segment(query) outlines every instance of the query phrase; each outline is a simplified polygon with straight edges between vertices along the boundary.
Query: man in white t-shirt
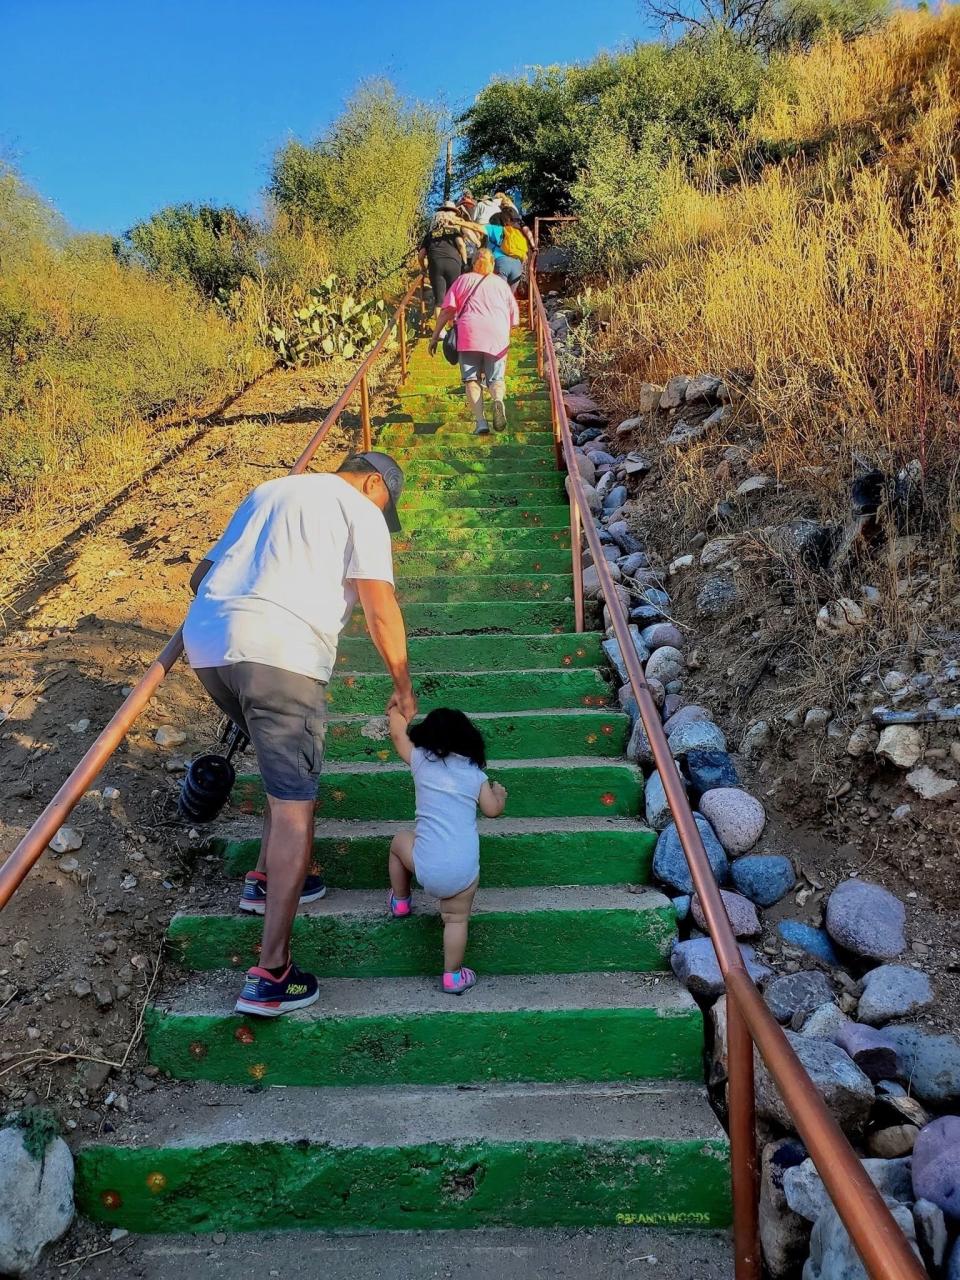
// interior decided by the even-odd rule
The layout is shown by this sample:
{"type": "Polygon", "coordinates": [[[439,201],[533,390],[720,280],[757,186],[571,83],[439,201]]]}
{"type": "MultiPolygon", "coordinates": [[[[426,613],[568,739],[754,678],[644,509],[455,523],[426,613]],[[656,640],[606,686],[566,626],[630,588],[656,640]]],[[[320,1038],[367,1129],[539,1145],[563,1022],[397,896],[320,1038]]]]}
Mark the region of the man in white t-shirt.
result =
{"type": "Polygon", "coordinates": [[[334,669],[340,634],[359,598],[370,634],[394,683],[387,710],[396,705],[408,719],[416,713],[416,700],[410,680],[404,623],[395,595],[390,534],[400,528],[395,505],[405,483],[401,468],[386,453],[368,452],[348,458],[336,474],[290,476],[263,483],[241,503],[222,536],[190,578],[196,596],[182,630],[188,660],[215,703],[250,736],[267,794],[263,836],[257,869],[246,877],[239,908],[265,916],[260,962],[250,970],[235,1010],[270,1017],[314,1003],[318,994],[316,977],[297,968],[290,958],[291,927],[299,905],[322,897],[326,890],[320,877],[307,875],[312,849],[315,801],[324,748],[327,685],[334,669]]]}

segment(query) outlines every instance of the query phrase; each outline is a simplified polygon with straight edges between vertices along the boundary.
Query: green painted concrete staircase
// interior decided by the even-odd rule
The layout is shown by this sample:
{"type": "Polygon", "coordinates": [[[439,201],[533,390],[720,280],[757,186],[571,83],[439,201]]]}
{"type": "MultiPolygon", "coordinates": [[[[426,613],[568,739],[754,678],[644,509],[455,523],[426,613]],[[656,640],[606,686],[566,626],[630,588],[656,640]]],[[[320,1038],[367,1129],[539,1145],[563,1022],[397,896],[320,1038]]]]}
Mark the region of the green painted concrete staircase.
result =
{"type": "Polygon", "coordinates": [[[232,816],[216,845],[227,873],[222,894],[177,914],[170,926],[168,989],[145,1016],[150,1059],[173,1079],[142,1098],[118,1139],[85,1147],[78,1157],[77,1196],[87,1215],[130,1230],[180,1232],[298,1227],[359,1230],[415,1227],[665,1225],[725,1226],[729,1221],[728,1146],[702,1091],[702,1014],[667,967],[677,922],[669,899],[647,886],[655,836],[640,824],[643,776],[623,758],[628,720],[612,703],[597,632],[574,633],[567,506],[554,457],[547,400],[527,337],[513,346],[508,431],[483,441],[474,438],[454,371],[420,347],[376,443],[401,459],[409,478],[395,560],[421,709],[449,703],[473,714],[486,736],[492,772],[510,791],[506,816],[480,822],[482,875],[467,959],[482,976],[477,988],[455,1001],[438,990],[441,921],[422,896],[406,922],[386,916],[386,856],[391,835],[414,816],[410,772],[393,760],[382,712],[389,684],[358,618],[344,637],[330,694],[331,722],[315,849],[332,888],[295,922],[294,955],[321,978],[321,1001],[309,1011],[273,1021],[238,1018],[231,1011],[243,970],[257,957],[261,921],[234,913],[239,877],[256,862],[263,791],[256,774],[238,779],[232,816]]]}

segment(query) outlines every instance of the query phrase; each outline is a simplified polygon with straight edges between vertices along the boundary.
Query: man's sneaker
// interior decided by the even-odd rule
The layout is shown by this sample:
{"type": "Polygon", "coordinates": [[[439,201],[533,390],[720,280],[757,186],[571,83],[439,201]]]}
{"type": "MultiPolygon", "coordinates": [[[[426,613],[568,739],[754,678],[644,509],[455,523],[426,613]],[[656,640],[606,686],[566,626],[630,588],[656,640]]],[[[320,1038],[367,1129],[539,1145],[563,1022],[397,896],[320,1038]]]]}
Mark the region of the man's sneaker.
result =
{"type": "Polygon", "coordinates": [[[501,432],[505,430],[507,426],[507,422],[504,403],[500,400],[493,401],[493,430],[496,432],[501,432]]]}
{"type": "Polygon", "coordinates": [[[476,425],[472,434],[479,436],[490,434],[490,428],[488,423],[484,420],[476,425]]]}
{"type": "Polygon", "coordinates": [[[475,971],[462,965],[457,971],[445,971],[442,978],[442,988],[445,993],[460,995],[476,984],[477,978],[475,971]]]}
{"type": "Polygon", "coordinates": [[[314,975],[301,971],[291,962],[286,971],[279,979],[273,977],[268,970],[260,967],[252,967],[247,971],[245,984],[235,1006],[235,1012],[265,1017],[275,1017],[313,1004],[318,998],[318,982],[314,975]]]}
{"type": "MultiPolygon", "coordinates": [[[[267,877],[265,873],[255,871],[247,874],[238,906],[241,911],[260,915],[264,915],[267,895],[267,877]]],[[[318,874],[307,874],[299,900],[300,906],[323,898],[327,892],[323,878],[318,874]]]]}
{"type": "Polygon", "coordinates": [[[402,918],[410,915],[412,907],[412,898],[409,896],[405,898],[398,898],[391,892],[389,903],[390,912],[393,918],[402,918]]]}

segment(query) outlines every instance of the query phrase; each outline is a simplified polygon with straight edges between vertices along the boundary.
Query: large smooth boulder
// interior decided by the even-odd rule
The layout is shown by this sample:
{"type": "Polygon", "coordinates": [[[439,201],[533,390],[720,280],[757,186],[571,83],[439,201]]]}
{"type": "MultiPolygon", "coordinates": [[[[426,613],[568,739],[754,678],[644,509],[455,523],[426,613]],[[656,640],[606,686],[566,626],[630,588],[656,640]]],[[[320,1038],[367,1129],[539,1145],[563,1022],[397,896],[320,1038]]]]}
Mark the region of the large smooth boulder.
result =
{"type": "Polygon", "coordinates": [[[644,791],[645,815],[647,823],[654,831],[662,832],[673,819],[668,803],[659,771],[655,770],[646,781],[644,791]]]}
{"type": "Polygon", "coordinates": [[[711,713],[706,707],[692,702],[681,707],[664,720],[664,731],[668,737],[675,731],[697,722],[710,721],[711,713]]]}
{"type": "Polygon", "coordinates": [[[880,1026],[894,1019],[910,1017],[928,1007],[933,1001],[933,993],[929,979],[925,973],[906,966],[889,964],[880,966],[868,972],[863,979],[863,992],[860,998],[857,1012],[858,1020],[874,1026],[880,1026]]]}
{"type": "MultiPolygon", "coordinates": [[[[803,1269],[802,1280],[869,1280],[868,1274],[836,1209],[830,1204],[815,1223],[810,1240],[810,1255],[803,1269]]],[[[894,1218],[906,1236],[914,1252],[920,1257],[916,1239],[914,1219],[909,1207],[887,1197],[887,1203],[894,1218]]]]}
{"type": "Polygon", "coordinates": [[[834,993],[828,978],[820,971],[813,970],[786,974],[773,978],[764,989],[764,1000],[776,1019],[781,1023],[790,1023],[795,1016],[809,1014],[823,1005],[832,1002],[834,993]]]}
{"type": "Polygon", "coordinates": [[[728,854],[735,856],[748,852],[756,843],[762,833],[766,820],[765,810],[760,801],[745,791],[731,787],[722,787],[703,793],[699,807],[712,825],[718,838],[728,854]]]}
{"type": "MultiPolygon", "coordinates": [[[[723,977],[711,939],[707,937],[675,943],[671,956],[671,966],[677,978],[695,996],[706,999],[716,997],[724,992],[723,977]]],[[[741,943],[740,951],[749,976],[757,984],[770,974],[769,968],[758,961],[753,947],[741,943]]]]}
{"type": "Polygon", "coordinates": [[[956,1222],[960,1221],[960,1116],[950,1115],[937,1118],[923,1128],[916,1140],[912,1160],[913,1189],[917,1199],[926,1199],[939,1207],[947,1217],[956,1222]]]}
{"type": "Polygon", "coordinates": [[[649,658],[646,664],[645,675],[649,678],[654,678],[659,680],[665,685],[674,680],[681,679],[686,671],[686,661],[681,651],[673,646],[665,645],[656,649],[649,658]]]}
{"type": "Polygon", "coordinates": [[[652,652],[663,647],[670,647],[678,650],[682,649],[684,642],[683,634],[675,624],[666,622],[652,624],[644,629],[641,634],[641,638],[648,649],[652,652]]]}
{"type": "Polygon", "coordinates": [[[668,741],[672,754],[676,757],[685,756],[690,750],[726,751],[726,740],[720,728],[710,721],[702,720],[674,729],[668,735],[668,741]]]}
{"type": "Polygon", "coordinates": [[[906,947],[904,929],[906,916],[904,906],[897,897],[881,886],[857,879],[849,879],[840,883],[832,892],[827,902],[825,917],[826,928],[834,942],[858,956],[880,960],[895,959],[906,947]]]}
{"type": "Polygon", "coordinates": [[[897,1026],[890,1025],[885,1028],[885,1033],[897,1048],[901,1058],[905,1075],[910,1082],[911,1092],[924,1102],[941,1108],[960,1107],[960,1044],[954,1036],[927,1034],[911,1023],[897,1026]]]}
{"type": "Polygon", "coordinates": [[[794,886],[796,877],[791,862],[784,855],[748,855],[736,859],[732,865],[731,877],[734,887],[760,907],[770,907],[786,895],[794,886]]]}
{"type": "Polygon", "coordinates": [[[840,962],[826,931],[801,921],[786,920],[778,922],[777,930],[780,935],[789,945],[797,947],[832,967],[838,967],[840,962]]]}
{"type": "MultiPolygon", "coordinates": [[[[829,1194],[812,1159],[808,1158],[785,1172],[783,1180],[785,1196],[788,1206],[810,1222],[814,1222],[831,1203],[829,1194]]],[[[864,1170],[882,1195],[900,1203],[910,1203],[913,1199],[910,1158],[887,1160],[876,1158],[861,1159],[864,1170]]]]}
{"type": "MultiPolygon", "coordinates": [[[[761,926],[754,904],[740,894],[721,889],[721,896],[732,930],[737,938],[755,937],[761,933],[761,926]]],[[[700,929],[707,931],[707,923],[699,896],[694,893],[691,904],[691,910],[694,921],[700,929]]]]}
{"type": "MultiPolygon", "coordinates": [[[[663,830],[657,842],[653,862],[653,873],[657,879],[682,893],[692,893],[694,888],[675,822],[671,821],[663,830]]],[[[706,819],[701,814],[695,814],[694,818],[704,845],[710,867],[718,884],[725,884],[729,874],[729,864],[725,853],[706,819]]]]}
{"type": "MultiPolygon", "coordinates": [[[[786,1035],[805,1069],[841,1128],[849,1135],[860,1135],[867,1121],[875,1096],[873,1084],[844,1051],[829,1042],[800,1036],[786,1030],[786,1035]]],[[[756,1095],[757,1114],[762,1118],[791,1131],[793,1122],[776,1086],[765,1065],[757,1054],[755,1061],[756,1095]]]]}
{"type": "Polygon", "coordinates": [[[705,793],[719,788],[736,787],[739,783],[738,773],[730,755],[724,751],[693,750],[686,753],[686,768],[694,798],[698,798],[705,793]]]}
{"type": "Polygon", "coordinates": [[[691,378],[686,375],[677,375],[668,380],[660,396],[659,407],[663,410],[678,408],[684,401],[686,390],[691,378]]]}
{"type": "Polygon", "coordinates": [[[848,1022],[848,1018],[832,1000],[819,1006],[810,1013],[803,1022],[800,1034],[806,1038],[813,1038],[832,1041],[835,1033],[848,1022]]]}
{"type": "Polygon", "coordinates": [[[895,1080],[901,1073],[902,1068],[897,1048],[887,1035],[875,1028],[849,1020],[832,1034],[831,1040],[848,1054],[862,1071],[875,1083],[881,1080],[895,1080]]]}
{"type": "Polygon", "coordinates": [[[0,1129],[0,1275],[20,1276],[28,1274],[37,1264],[46,1245],[61,1238],[70,1226],[74,1215],[73,1189],[74,1169],[72,1156],[65,1142],[56,1136],[46,1146],[40,1160],[28,1150],[23,1133],[17,1126],[0,1129]]]}

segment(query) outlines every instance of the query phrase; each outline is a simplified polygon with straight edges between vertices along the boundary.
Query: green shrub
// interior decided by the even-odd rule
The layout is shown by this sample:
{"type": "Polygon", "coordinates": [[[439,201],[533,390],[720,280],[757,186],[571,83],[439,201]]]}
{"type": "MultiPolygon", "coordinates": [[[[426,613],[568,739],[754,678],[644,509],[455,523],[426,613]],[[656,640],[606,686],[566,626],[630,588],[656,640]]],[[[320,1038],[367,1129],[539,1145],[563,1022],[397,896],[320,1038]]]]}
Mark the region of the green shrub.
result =
{"type": "Polygon", "coordinates": [[[438,112],[421,104],[404,102],[388,82],[375,82],[361,88],[325,135],[309,144],[294,139],[275,155],[269,191],[278,212],[284,216],[286,230],[312,241],[314,253],[321,245],[331,269],[352,288],[367,288],[396,273],[413,246],[437,163],[440,145],[438,112]]]}
{"type": "Polygon", "coordinates": [[[243,277],[256,274],[260,233],[253,221],[233,208],[185,203],[167,207],[129,229],[118,246],[118,251],[127,262],[136,263],[167,278],[178,278],[190,282],[205,296],[212,299],[233,293],[243,277]]]}
{"type": "Polygon", "coordinates": [[[379,338],[386,318],[386,305],[381,299],[361,301],[350,294],[344,294],[341,282],[332,274],[309,291],[303,305],[295,309],[289,321],[275,320],[269,325],[268,335],[281,363],[287,366],[308,364],[311,360],[340,356],[347,360],[366,354],[379,338]]]}

